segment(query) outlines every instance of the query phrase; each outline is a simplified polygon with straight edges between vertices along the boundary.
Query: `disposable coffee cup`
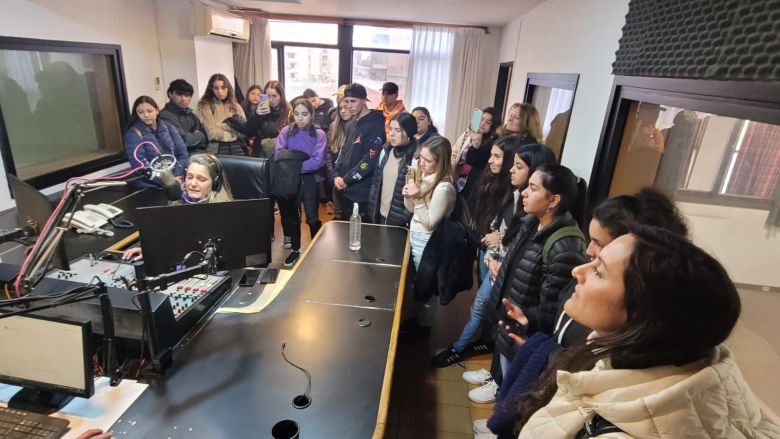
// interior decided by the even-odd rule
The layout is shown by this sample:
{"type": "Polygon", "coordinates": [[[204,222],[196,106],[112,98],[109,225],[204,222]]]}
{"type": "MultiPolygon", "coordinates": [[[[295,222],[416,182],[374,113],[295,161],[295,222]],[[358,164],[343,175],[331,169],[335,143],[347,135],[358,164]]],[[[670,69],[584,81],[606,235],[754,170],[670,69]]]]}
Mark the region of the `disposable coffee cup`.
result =
{"type": "Polygon", "coordinates": [[[278,422],[273,426],[271,434],[273,439],[299,439],[299,429],[298,425],[295,421],[287,419],[289,420],[283,420],[278,422]]]}

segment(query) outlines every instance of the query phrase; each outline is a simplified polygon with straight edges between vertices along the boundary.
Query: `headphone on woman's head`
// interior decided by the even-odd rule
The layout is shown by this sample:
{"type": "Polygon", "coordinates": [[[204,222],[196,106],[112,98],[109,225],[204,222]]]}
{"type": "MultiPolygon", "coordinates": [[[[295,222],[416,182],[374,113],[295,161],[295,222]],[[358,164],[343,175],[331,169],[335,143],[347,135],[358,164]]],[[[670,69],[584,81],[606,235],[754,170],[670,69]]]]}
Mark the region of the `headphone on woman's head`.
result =
{"type": "Polygon", "coordinates": [[[213,164],[216,174],[212,180],[212,191],[217,192],[219,191],[222,185],[223,179],[223,172],[220,160],[214,155],[212,154],[204,154],[213,164]]]}

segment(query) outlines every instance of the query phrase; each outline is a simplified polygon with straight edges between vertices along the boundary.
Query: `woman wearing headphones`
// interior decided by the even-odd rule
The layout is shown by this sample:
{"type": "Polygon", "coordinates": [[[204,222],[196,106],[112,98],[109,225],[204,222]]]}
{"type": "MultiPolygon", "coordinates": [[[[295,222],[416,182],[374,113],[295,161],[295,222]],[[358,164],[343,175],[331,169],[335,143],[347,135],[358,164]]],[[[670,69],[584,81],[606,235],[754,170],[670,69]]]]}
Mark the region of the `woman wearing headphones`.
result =
{"type": "MultiPolygon", "coordinates": [[[[225,177],[221,163],[215,155],[203,153],[190,156],[187,165],[181,200],[172,204],[191,204],[232,201],[233,199],[229,183],[225,177]]],[[[126,250],[123,254],[123,259],[136,261],[142,259],[141,246],[126,250]]]]}

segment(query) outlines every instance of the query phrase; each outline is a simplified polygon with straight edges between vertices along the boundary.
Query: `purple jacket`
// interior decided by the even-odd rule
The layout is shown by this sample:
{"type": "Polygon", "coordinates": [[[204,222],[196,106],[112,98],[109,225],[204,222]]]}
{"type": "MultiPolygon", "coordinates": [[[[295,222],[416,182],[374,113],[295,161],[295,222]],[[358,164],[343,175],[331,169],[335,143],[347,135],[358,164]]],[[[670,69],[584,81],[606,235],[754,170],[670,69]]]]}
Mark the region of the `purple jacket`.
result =
{"type": "Polygon", "coordinates": [[[309,129],[299,130],[293,135],[288,135],[290,126],[285,126],[280,132],[276,140],[275,151],[275,157],[278,157],[278,151],[285,149],[297,150],[308,154],[310,158],[302,163],[301,174],[308,174],[315,173],[315,181],[325,181],[321,174],[317,172],[325,166],[325,153],[328,142],[327,136],[323,130],[317,128],[313,138],[309,129]]]}

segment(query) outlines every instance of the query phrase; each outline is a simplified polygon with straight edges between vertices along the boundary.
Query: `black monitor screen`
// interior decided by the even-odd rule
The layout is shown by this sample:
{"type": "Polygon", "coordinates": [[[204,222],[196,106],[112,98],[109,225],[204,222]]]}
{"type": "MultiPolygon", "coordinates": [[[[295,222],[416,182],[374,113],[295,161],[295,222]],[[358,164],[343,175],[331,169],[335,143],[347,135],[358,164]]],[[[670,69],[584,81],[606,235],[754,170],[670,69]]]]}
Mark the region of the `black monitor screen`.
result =
{"type": "Polygon", "coordinates": [[[94,385],[92,369],[92,353],[90,348],[92,335],[91,322],[75,322],[36,316],[12,316],[0,320],[0,382],[35,390],[73,396],[90,397],[94,392],[94,385]]]}
{"type": "MultiPolygon", "coordinates": [[[[267,265],[271,260],[271,246],[270,239],[272,228],[270,209],[271,205],[270,199],[258,199],[227,202],[141,208],[137,209],[137,223],[139,227],[146,275],[154,276],[176,270],[185,264],[184,257],[191,252],[202,252],[208,240],[215,244],[218,253],[220,269],[236,269],[251,266],[267,265]]],[[[186,261],[188,266],[198,261],[198,257],[192,257],[186,261]]]]}
{"type": "MultiPolygon", "coordinates": [[[[52,201],[46,196],[14,175],[8,175],[11,191],[16,201],[19,224],[20,227],[24,227],[31,223],[35,224],[39,231],[45,224],[51,215],[54,209],[52,201]]],[[[52,256],[51,263],[56,267],[65,270],[69,270],[69,265],[63,242],[60,241],[52,256]]]]}

